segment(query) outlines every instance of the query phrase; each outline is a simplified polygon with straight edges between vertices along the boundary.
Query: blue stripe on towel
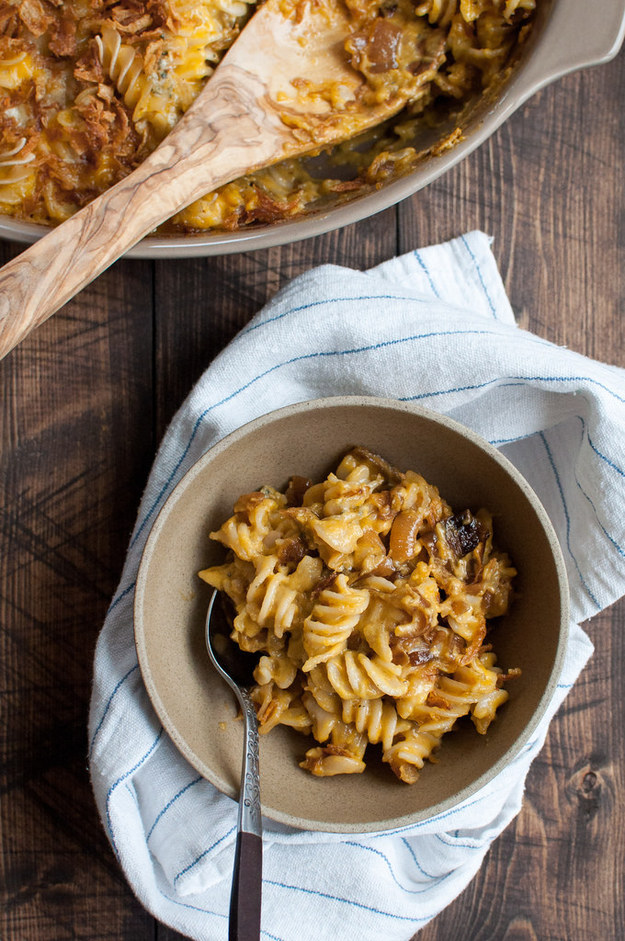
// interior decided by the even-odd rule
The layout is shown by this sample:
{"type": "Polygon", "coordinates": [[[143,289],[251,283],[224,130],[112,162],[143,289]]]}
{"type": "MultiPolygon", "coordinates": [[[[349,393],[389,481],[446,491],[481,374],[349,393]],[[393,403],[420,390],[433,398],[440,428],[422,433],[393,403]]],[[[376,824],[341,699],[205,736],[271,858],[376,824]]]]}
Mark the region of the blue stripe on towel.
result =
{"type": "Polygon", "coordinates": [[[237,830],[237,826],[234,826],[217,840],[211,844],[208,848],[201,853],[174,877],[173,884],[175,885],[178,880],[192,869],[208,855],[213,850],[237,830]]]}
{"type": "Polygon", "coordinates": [[[427,878],[431,879],[435,879],[439,878],[428,872],[423,869],[418,860],[415,851],[405,837],[401,839],[403,843],[407,849],[415,864],[420,873],[427,878]]]}
{"type": "Polygon", "coordinates": [[[289,308],[282,312],[251,324],[243,328],[235,338],[248,335],[257,329],[279,321],[286,317],[322,306],[333,304],[359,302],[377,300],[394,300],[428,305],[431,301],[427,299],[404,295],[386,294],[378,295],[357,295],[345,297],[328,298],[289,308]]]}
{"type": "Polygon", "coordinates": [[[334,895],[306,887],[289,884],[272,880],[265,880],[267,884],[292,891],[315,896],[332,901],[342,903],[348,906],[354,907],[390,919],[413,923],[420,923],[428,921],[433,918],[435,913],[419,917],[409,916],[405,916],[392,912],[387,912],[354,900],[334,895]]]}
{"type": "Polygon", "coordinates": [[[131,676],[138,668],[138,662],[132,667],[130,668],[118,682],[110,695],[100,720],[94,732],[92,737],[88,754],[89,759],[91,757],[95,741],[114,698],[116,694],[127,678],[131,676]]]}
{"type": "Polygon", "coordinates": [[[589,597],[593,602],[599,611],[601,607],[586,582],[580,567],[574,554],[571,547],[571,522],[567,504],[559,473],[551,450],[547,441],[545,433],[541,432],[540,437],[544,445],[550,465],[552,469],[560,496],[566,524],[566,543],[568,552],[575,566],[580,582],[589,597]]]}
{"type": "MultiPolygon", "coordinates": [[[[625,558],[625,551],[623,548],[607,530],[599,518],[597,509],[592,499],[582,485],[574,468],[574,475],[576,484],[579,490],[589,504],[593,511],[597,524],[603,533],[612,545],[621,556],[625,558]]],[[[582,425],[583,433],[585,430],[585,423],[582,417],[578,416],[582,425]]],[[[607,463],[616,470],[620,469],[614,464],[608,460],[607,463]]],[[[606,460],[599,452],[594,449],[600,458],[606,460]]],[[[587,433],[585,439],[589,441],[587,433]]]]}
{"type": "Polygon", "coordinates": [[[597,455],[600,459],[617,472],[620,476],[625,477],[625,472],[597,448],[591,439],[587,431],[586,432],[586,439],[590,447],[597,455]]]}
{"type": "Polygon", "coordinates": [[[497,317],[496,309],[494,304],[486,287],[480,266],[476,257],[469,245],[465,235],[460,238],[474,266],[493,317],[497,317]]]}
{"type": "Polygon", "coordinates": [[[117,606],[128,594],[132,592],[135,587],[136,582],[134,580],[131,584],[118,595],[117,595],[111,603],[107,615],[111,613],[117,606]]]}
{"type": "MultiPolygon", "coordinates": [[[[169,902],[173,903],[181,907],[207,915],[227,920],[229,919],[229,914],[207,909],[187,902],[183,902],[178,898],[170,896],[164,892],[158,887],[161,896],[169,902]]],[[[272,935],[266,935],[274,941],[282,941],[282,939],[273,939],[272,935]]]]}
{"type": "Polygon", "coordinates": [[[146,836],[146,842],[148,842],[156,826],[166,813],[178,799],[186,793],[189,789],[203,780],[202,776],[198,776],[184,786],[174,795],[157,815],[149,831],[146,836]]]}
{"type": "Polygon", "coordinates": [[[440,295],[438,291],[430,273],[422,257],[419,250],[416,250],[412,253],[415,259],[425,274],[428,280],[428,282],[436,298],[440,300],[440,295]]]}
{"type": "Polygon", "coordinates": [[[107,827],[115,854],[119,856],[114,836],[110,815],[110,801],[113,794],[117,787],[140,768],[155,750],[163,734],[162,726],[156,738],[148,750],[136,764],[117,779],[110,787],[106,797],[105,806],[107,827]]]}
{"type": "MultiPolygon", "coordinates": [[[[355,847],[363,851],[373,853],[382,858],[386,864],[392,878],[396,885],[404,892],[408,894],[415,895],[422,894],[431,891],[446,879],[453,875],[453,870],[445,874],[438,876],[426,875],[432,882],[428,885],[418,889],[413,889],[407,888],[400,883],[387,856],[379,850],[363,844],[350,841],[346,841],[345,845],[355,847]]],[[[417,867],[422,874],[427,875],[421,869],[417,863],[417,867]]],[[[414,859],[414,854],[411,854],[414,859]]]]}

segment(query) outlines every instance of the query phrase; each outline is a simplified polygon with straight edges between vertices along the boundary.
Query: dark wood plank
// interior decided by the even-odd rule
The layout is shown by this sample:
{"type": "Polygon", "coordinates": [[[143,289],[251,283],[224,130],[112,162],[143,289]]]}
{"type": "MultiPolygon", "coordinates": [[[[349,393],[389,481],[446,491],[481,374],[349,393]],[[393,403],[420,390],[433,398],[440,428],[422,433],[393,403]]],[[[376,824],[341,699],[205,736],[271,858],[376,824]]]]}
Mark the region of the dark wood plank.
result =
{"type": "MultiPolygon", "coordinates": [[[[87,710],[95,639],[116,584],[139,499],[157,443],[176,409],[213,357],[288,278],[325,261],[364,269],[395,254],[479,227],[495,236],[494,250],[520,324],[549,339],[621,366],[625,365],[622,318],[625,301],[625,240],[622,179],[625,145],[621,114],[625,79],[625,60],[622,53],[612,64],[570,76],[538,94],[484,146],[446,176],[399,207],[337,233],[285,247],[215,259],[162,262],[120,262],[0,365],[0,704],[0,936],[3,941],[55,941],[79,937],[105,941],[177,940],[181,936],[154,922],[134,899],[121,874],[97,818],[85,768],[87,710]]],[[[460,897],[418,935],[420,941],[515,939],[615,939],[625,935],[623,831],[624,741],[624,600],[587,626],[598,650],[551,728],[545,748],[531,769],[523,812],[494,845],[477,877],[460,897]]],[[[8,260],[19,248],[2,245],[0,261],[8,260]]]]}
{"type": "MultiPolygon", "coordinates": [[[[0,363],[2,418],[0,470],[0,778],[0,937],[5,941],[119,938],[135,941],[153,936],[152,920],[131,895],[111,851],[96,812],[86,766],[87,740],[86,725],[95,641],[118,578],[153,447],[151,358],[152,312],[144,309],[145,285],[151,297],[152,263],[122,262],[0,363]]],[[[3,260],[17,249],[2,246],[3,260]]]]}

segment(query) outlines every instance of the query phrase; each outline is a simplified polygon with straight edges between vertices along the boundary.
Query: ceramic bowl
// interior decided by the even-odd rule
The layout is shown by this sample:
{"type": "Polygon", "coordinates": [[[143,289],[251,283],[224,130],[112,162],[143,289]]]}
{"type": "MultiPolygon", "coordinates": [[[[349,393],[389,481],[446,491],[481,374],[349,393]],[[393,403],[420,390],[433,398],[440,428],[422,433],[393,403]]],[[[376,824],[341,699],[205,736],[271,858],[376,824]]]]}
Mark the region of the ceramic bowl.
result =
{"type": "MultiPolygon", "coordinates": [[[[619,51],[625,30],[625,0],[596,0],[590,7],[586,0],[538,0],[536,18],[529,41],[524,43],[507,80],[493,93],[475,98],[453,124],[442,126],[434,132],[426,132],[413,142],[418,151],[433,146],[458,125],[464,135],[457,145],[439,155],[424,157],[413,171],[366,194],[358,195],[348,201],[329,203],[322,209],[292,221],[258,226],[236,232],[160,235],[149,236],[128,252],[130,256],[147,258],[211,256],[281,245],[318,235],[361,220],[387,208],[421,189],[439,177],[479,146],[530,97],[547,84],[574,70],[608,61],[619,51]]],[[[0,237],[26,242],[33,242],[47,231],[45,227],[0,215],[0,237]]]]}
{"type": "Polygon", "coordinates": [[[146,689],[166,731],[190,764],[228,796],[238,797],[243,728],[231,693],[209,664],[204,645],[204,623],[211,589],[198,578],[197,571],[224,559],[224,549],[208,537],[231,514],[235,498],[266,483],[282,488],[293,473],[321,480],[349,447],[361,443],[402,469],[414,469],[435,485],[455,509],[487,507],[494,515],[497,545],[511,555],[519,574],[516,583],[518,596],[492,639],[501,666],[521,668],[521,675],[508,683],[510,698],[499,710],[486,735],[478,735],[470,724],[445,736],[436,765],[428,763],[414,785],[401,783],[387,766],[373,756],[362,774],[317,779],[297,765],[314,741],[282,726],[261,737],[261,789],[263,812],[271,819],[300,828],[339,832],[381,831],[428,819],[470,797],[509,764],[528,741],[550,701],[561,670],[568,627],[568,588],[559,544],[546,513],[529,485],[498,451],[457,422],[418,407],[383,399],[350,397],[311,401],[278,410],[247,424],[206,452],[175,488],[155,522],[145,546],[136,587],[134,636],[146,689]]]}

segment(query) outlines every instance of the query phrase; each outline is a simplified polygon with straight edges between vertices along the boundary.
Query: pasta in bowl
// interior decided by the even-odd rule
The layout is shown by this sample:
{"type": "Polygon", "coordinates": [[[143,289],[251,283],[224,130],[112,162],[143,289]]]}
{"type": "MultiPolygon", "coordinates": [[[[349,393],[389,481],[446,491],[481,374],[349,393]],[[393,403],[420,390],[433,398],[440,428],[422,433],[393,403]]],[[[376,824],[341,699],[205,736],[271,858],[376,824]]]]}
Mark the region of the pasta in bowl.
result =
{"type": "MultiPolygon", "coordinates": [[[[414,406],[380,399],[352,397],[300,403],[259,418],[215,444],[185,475],[162,508],[146,543],[135,591],[135,635],[138,657],[147,692],[168,735],[189,762],[221,791],[237,797],[243,729],[230,693],[210,666],[204,645],[204,622],[211,589],[197,574],[212,568],[212,582],[235,582],[237,566],[211,532],[236,540],[231,519],[236,504],[240,522],[256,513],[265,546],[289,561],[281,572],[272,562],[259,562],[256,603],[261,601],[263,564],[293,581],[275,580],[265,610],[276,601],[272,624],[295,639],[289,659],[261,650],[258,701],[270,724],[277,708],[286,719],[261,738],[261,789],[264,815],[293,826],[339,832],[377,831],[423,820],[464,800],[509,764],[532,734],[555,689],[561,666],[568,624],[566,578],[559,546],[542,506],[520,474],[493,448],[456,422],[414,406]],[[353,609],[340,615],[360,619],[358,631],[344,621],[332,644],[324,646],[321,610],[308,622],[310,649],[296,651],[308,606],[331,606],[350,590],[353,609]],[[331,487],[353,475],[351,543],[332,533],[332,513],[324,517],[318,506],[332,501],[331,487]],[[309,734],[314,722],[335,724],[337,739],[311,743],[313,754],[306,758],[306,742],[298,725],[309,734]],[[380,518],[394,489],[396,514],[359,535],[359,524],[378,503],[380,518]],[[374,629],[373,609],[394,610],[393,632],[374,629]],[[336,759],[340,773],[366,760],[366,772],[329,774],[336,759]],[[313,548],[307,544],[317,525],[327,538],[313,548]],[[291,591],[308,592],[300,607],[290,608],[291,591]],[[364,703],[360,716],[342,712],[356,699],[364,703]],[[440,724],[434,731],[418,721],[427,713],[440,724]],[[407,607],[421,630],[405,630],[407,607]],[[414,506],[399,505],[401,490],[410,491],[414,506]],[[405,740],[428,734],[425,750],[405,740]],[[375,696],[375,681],[387,685],[383,696],[375,696]],[[314,720],[302,702],[308,691],[317,705],[308,700],[314,720]],[[353,450],[356,442],[366,442],[370,450],[353,450]],[[364,513],[354,505],[366,494],[364,513]],[[308,488],[298,477],[316,482],[308,488]]],[[[254,563],[243,559],[243,582],[233,593],[241,602],[254,563]]],[[[243,611],[244,635],[267,640],[268,630],[255,635],[243,611]]],[[[250,525],[247,555],[257,552],[250,525]]]]}
{"type": "Polygon", "coordinates": [[[230,560],[198,573],[205,582],[225,592],[236,606],[232,638],[244,652],[262,652],[251,697],[256,703],[261,734],[281,724],[312,735],[320,745],[309,749],[300,766],[321,777],[364,772],[366,746],[381,744],[383,757],[401,781],[414,784],[427,758],[432,761],[444,735],[469,714],[478,733],[485,734],[499,706],[509,698],[502,682],[506,679],[486,638],[488,620],[507,614],[515,571],[508,557],[494,548],[492,518],[487,511],[455,513],[434,487],[414,471],[401,472],[380,457],[359,446],[347,453],[324,481],[315,484],[303,477],[291,478],[284,493],[268,486],[238,498],[232,515],[211,537],[229,549],[230,560]]]}

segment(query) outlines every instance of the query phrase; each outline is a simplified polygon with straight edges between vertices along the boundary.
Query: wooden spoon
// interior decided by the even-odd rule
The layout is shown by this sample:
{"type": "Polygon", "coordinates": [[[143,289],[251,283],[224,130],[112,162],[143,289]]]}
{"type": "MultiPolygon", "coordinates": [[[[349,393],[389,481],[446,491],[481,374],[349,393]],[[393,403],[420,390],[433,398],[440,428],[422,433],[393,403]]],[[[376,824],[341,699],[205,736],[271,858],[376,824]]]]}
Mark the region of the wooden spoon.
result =
{"type": "Polygon", "coordinates": [[[145,235],[185,206],[221,185],[261,167],[348,138],[396,113],[404,105],[409,93],[400,88],[376,104],[363,74],[353,68],[343,43],[356,27],[341,0],[312,0],[289,3],[284,0],[267,0],[250,20],[190,109],[155,151],[138,168],[0,270],[0,358],[145,235]]]}

